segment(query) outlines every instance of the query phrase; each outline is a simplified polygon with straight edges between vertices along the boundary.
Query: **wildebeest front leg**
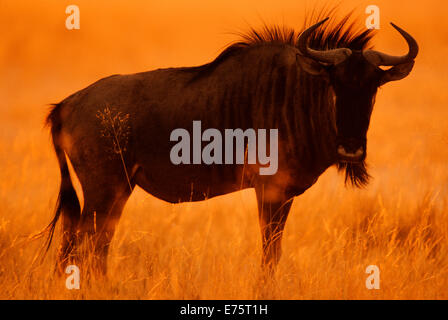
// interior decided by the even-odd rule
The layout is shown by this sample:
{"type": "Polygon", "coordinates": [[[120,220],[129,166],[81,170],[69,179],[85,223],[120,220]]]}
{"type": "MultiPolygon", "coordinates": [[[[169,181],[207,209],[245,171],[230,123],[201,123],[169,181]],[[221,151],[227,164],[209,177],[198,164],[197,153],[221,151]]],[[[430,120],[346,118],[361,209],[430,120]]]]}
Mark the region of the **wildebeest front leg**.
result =
{"type": "Polygon", "coordinates": [[[293,197],[288,197],[284,192],[274,192],[263,186],[261,186],[256,188],[259,216],[259,220],[261,229],[263,250],[262,265],[264,270],[271,274],[275,271],[275,268],[281,257],[281,241],[284,228],[293,201],[293,197]]]}

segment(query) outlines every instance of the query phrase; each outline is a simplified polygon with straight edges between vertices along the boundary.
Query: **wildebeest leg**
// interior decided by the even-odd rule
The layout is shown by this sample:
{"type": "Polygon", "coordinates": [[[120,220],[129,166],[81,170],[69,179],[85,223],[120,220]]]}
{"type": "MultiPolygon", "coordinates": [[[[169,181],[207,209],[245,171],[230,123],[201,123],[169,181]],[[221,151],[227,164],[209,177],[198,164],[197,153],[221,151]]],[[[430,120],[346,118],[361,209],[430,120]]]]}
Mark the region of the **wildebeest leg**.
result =
{"type": "Polygon", "coordinates": [[[261,227],[263,251],[262,264],[263,269],[271,276],[274,272],[277,264],[281,256],[281,241],[284,228],[293,200],[293,198],[288,198],[284,192],[274,192],[263,186],[255,187],[258,205],[260,227],[261,227]]]}
{"type": "MultiPolygon", "coordinates": [[[[97,189],[92,191],[85,196],[85,204],[81,215],[80,228],[81,236],[88,241],[87,245],[92,247],[92,271],[105,275],[107,271],[107,257],[110,244],[114,235],[115,229],[127,200],[132,192],[128,183],[120,185],[113,185],[115,184],[103,185],[97,189]]],[[[132,188],[135,186],[131,183],[132,188]]]]}
{"type": "Polygon", "coordinates": [[[57,264],[57,268],[61,273],[65,271],[65,266],[73,259],[74,251],[76,247],[78,240],[77,236],[78,236],[77,230],[80,218],[80,210],[79,206],[72,211],[64,212],[62,224],[62,242],[59,248],[58,253],[57,264]]]}

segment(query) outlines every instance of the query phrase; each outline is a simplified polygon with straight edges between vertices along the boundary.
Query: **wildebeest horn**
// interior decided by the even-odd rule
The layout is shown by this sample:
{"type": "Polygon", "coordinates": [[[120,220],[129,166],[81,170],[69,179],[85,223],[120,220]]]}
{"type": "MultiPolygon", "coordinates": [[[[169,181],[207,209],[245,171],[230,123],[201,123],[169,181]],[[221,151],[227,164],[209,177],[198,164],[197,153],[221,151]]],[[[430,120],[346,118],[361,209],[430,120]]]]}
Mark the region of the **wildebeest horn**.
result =
{"type": "Polygon", "coordinates": [[[376,66],[394,66],[400,64],[413,61],[417,55],[419,50],[418,45],[415,39],[409,34],[405,31],[399,27],[392,23],[390,24],[404,37],[408,44],[409,50],[407,54],[402,56],[393,56],[380,52],[372,50],[367,50],[363,52],[364,57],[372,64],[376,66]]]}
{"type": "Polygon", "coordinates": [[[298,38],[298,49],[303,55],[321,62],[324,62],[333,64],[337,64],[344,61],[346,59],[352,54],[351,50],[347,48],[341,48],[329,50],[322,51],[314,50],[308,47],[307,40],[311,33],[328,20],[328,16],[327,18],[312,26],[302,32],[298,38]]]}

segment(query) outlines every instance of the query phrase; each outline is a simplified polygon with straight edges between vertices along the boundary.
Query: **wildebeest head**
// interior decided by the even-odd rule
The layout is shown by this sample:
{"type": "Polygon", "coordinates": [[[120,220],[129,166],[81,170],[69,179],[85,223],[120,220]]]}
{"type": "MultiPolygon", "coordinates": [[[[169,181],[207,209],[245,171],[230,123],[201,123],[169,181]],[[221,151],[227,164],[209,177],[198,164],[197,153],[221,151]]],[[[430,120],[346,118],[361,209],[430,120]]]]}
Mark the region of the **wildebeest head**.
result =
{"type": "Polygon", "coordinates": [[[339,163],[352,164],[362,163],[366,156],[366,137],[376,93],[378,87],[390,81],[399,80],[407,76],[411,71],[418,52],[418,46],[415,40],[405,31],[393,24],[392,25],[407,41],[410,50],[405,56],[393,56],[372,50],[357,51],[346,48],[340,48],[322,51],[309,48],[307,42],[308,37],[321,25],[329,19],[327,18],[302,32],[298,39],[298,48],[303,56],[298,59],[299,64],[309,74],[320,76],[327,79],[334,93],[336,110],[336,124],[337,132],[336,151],[339,163]],[[379,66],[393,66],[385,71],[379,66]]]}

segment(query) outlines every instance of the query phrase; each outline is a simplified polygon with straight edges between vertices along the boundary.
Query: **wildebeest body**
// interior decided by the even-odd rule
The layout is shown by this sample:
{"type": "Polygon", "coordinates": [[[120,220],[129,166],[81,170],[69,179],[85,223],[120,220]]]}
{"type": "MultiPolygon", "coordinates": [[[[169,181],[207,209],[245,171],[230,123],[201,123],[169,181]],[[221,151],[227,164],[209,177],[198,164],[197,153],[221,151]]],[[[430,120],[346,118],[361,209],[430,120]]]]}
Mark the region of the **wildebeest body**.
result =
{"type": "MultiPolygon", "coordinates": [[[[281,104],[293,104],[294,96],[301,93],[295,78],[300,76],[296,63],[297,48],[270,44],[252,48],[250,53],[244,52],[231,57],[205,78],[193,79],[198,71],[181,68],[163,69],[131,75],[116,75],[101,80],[61,102],[62,135],[71,141],[63,146],[79,176],[84,170],[86,177],[80,177],[81,181],[92,179],[103,185],[114,175],[120,175],[126,188],[126,177],[120,157],[109,153],[107,147],[111,142],[101,136],[101,125],[96,115],[108,106],[113,114],[119,112],[129,115],[130,138],[124,156],[128,171],[136,184],[160,199],[174,203],[183,201],[200,200],[254,186],[254,183],[264,180],[278,184],[281,189],[286,185],[284,177],[291,177],[288,187],[297,189],[295,196],[313,184],[320,173],[335,161],[335,153],[332,158],[320,159],[318,164],[306,160],[300,150],[309,148],[300,136],[296,136],[293,147],[287,148],[283,146],[289,142],[283,139],[287,134],[282,123],[292,119],[282,114],[268,109],[282,109],[281,104]],[[280,128],[280,146],[280,162],[279,166],[282,176],[267,177],[260,176],[247,165],[243,176],[243,165],[175,165],[170,162],[170,150],[173,144],[170,140],[170,133],[177,128],[191,129],[192,121],[201,119],[203,129],[216,128],[222,131],[227,128],[280,128]],[[109,174],[98,174],[104,181],[96,176],[99,168],[110,170],[109,174]],[[261,56],[265,57],[264,61],[259,61],[261,56]],[[86,163],[91,169],[86,170],[86,163]],[[64,116],[64,110],[69,110],[64,116]]],[[[300,105],[294,103],[298,110],[311,103],[312,94],[309,101],[303,98],[300,105]]],[[[332,136],[328,136],[328,143],[332,143],[332,136]]],[[[290,115],[294,117],[294,109],[290,115]]]]}
{"type": "Polygon", "coordinates": [[[342,33],[345,20],[328,31],[314,32],[322,22],[304,31],[296,44],[294,31],[281,32],[277,29],[265,30],[265,34],[253,32],[248,42],[233,44],[210,64],[198,67],[162,69],[129,75],[116,75],[101,80],[74,94],[55,106],[48,117],[62,178],[56,214],[49,227],[52,234],[59,215],[63,217],[63,240],[59,254],[60,265],[70,260],[80,236],[89,235],[94,239],[94,253],[101,269],[105,271],[108,248],[123,208],[133,189],[137,185],[158,198],[172,203],[203,200],[247,188],[254,188],[257,196],[263,247],[263,265],[272,270],[280,258],[282,233],[293,198],[308,189],[329,166],[335,164],[346,171],[346,178],[359,185],[367,182],[364,160],[366,155],[366,135],[377,87],[388,81],[401,79],[409,73],[418,49],[414,39],[398,28],[410,45],[410,53],[403,57],[384,56],[380,53],[365,49],[371,37],[370,29],[356,35],[349,29],[342,33]],[[175,165],[170,162],[170,151],[174,143],[169,140],[171,132],[180,127],[190,131],[194,120],[201,120],[202,129],[215,128],[222,132],[226,129],[278,129],[278,170],[276,174],[263,176],[258,174],[259,165],[199,164],[175,165]],[[82,212],[70,178],[65,154],[69,158],[80,181],[84,197],[82,212]],[[311,45],[318,49],[337,48],[329,51],[316,51],[307,47],[306,41],[309,37],[311,45]],[[377,68],[381,64],[399,64],[388,71],[377,68]]]}

